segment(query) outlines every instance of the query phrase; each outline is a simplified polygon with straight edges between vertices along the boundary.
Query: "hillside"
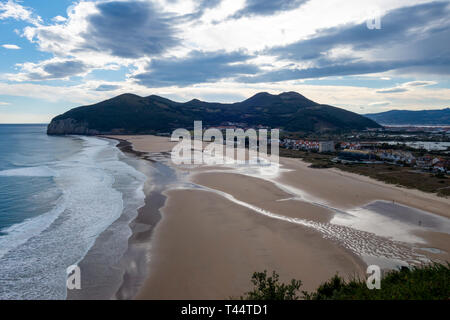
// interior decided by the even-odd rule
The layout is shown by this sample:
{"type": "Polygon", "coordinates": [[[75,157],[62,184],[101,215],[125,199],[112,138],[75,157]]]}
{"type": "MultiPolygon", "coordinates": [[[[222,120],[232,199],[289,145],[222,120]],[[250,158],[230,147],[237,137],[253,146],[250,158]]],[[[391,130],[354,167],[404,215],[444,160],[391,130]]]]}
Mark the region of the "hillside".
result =
{"type": "Polygon", "coordinates": [[[393,110],[385,112],[372,114],[366,114],[365,116],[381,124],[390,125],[450,125],[450,108],[445,108],[447,109],[435,110],[407,111],[405,110],[393,110]]]}
{"type": "Polygon", "coordinates": [[[205,126],[216,126],[228,122],[244,123],[248,126],[255,126],[259,125],[282,128],[287,131],[300,132],[311,132],[361,130],[369,127],[373,128],[380,127],[376,122],[355,113],[331,106],[318,104],[295,92],[288,92],[277,95],[266,93],[260,93],[242,102],[230,104],[212,103],[205,102],[195,99],[185,103],[179,103],[157,96],[142,97],[131,94],[126,94],[89,106],[78,107],[54,118],[48,127],[48,134],[60,135],[65,134],[82,134],[86,135],[107,134],[124,134],[167,133],[177,128],[192,128],[195,120],[202,120],[205,126]]]}

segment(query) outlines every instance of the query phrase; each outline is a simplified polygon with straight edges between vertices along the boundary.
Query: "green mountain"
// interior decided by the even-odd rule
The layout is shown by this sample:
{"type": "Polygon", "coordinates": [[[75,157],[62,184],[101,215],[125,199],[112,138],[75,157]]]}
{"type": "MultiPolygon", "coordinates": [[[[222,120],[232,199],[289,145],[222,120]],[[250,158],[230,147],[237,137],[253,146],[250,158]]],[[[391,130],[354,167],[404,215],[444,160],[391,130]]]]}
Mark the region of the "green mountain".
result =
{"type": "Polygon", "coordinates": [[[127,134],[168,133],[177,128],[192,128],[195,120],[202,120],[205,126],[217,126],[228,122],[241,123],[249,127],[258,125],[281,128],[287,131],[298,132],[313,132],[357,130],[380,127],[376,122],[355,113],[331,106],[318,104],[295,92],[288,92],[277,95],[266,93],[260,93],[242,102],[230,104],[214,103],[205,102],[195,99],[185,103],[179,103],[157,96],[142,97],[131,94],[126,94],[89,106],[78,107],[54,118],[48,127],[47,133],[56,135],[71,134],[94,135],[99,134],[127,134]]]}
{"type": "Polygon", "coordinates": [[[372,114],[366,114],[365,116],[379,123],[387,125],[450,125],[450,108],[445,108],[447,109],[435,110],[407,111],[405,110],[393,110],[385,112],[372,114]]]}

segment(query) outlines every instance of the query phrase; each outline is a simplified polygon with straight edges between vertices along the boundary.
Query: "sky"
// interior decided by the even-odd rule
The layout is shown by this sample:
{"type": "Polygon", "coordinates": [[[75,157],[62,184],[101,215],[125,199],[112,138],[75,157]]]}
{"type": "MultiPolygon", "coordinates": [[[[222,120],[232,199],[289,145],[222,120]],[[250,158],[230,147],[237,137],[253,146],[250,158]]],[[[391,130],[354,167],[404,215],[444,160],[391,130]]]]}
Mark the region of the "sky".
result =
{"type": "Polygon", "coordinates": [[[362,114],[398,109],[413,110],[450,108],[450,1],[388,0],[178,0],[0,0],[0,123],[47,123],[55,116],[77,106],[93,104],[123,93],[132,93],[144,96],[155,94],[181,102],[195,98],[211,102],[238,102],[262,91],[276,94],[287,91],[296,91],[319,103],[332,105],[362,114]]]}

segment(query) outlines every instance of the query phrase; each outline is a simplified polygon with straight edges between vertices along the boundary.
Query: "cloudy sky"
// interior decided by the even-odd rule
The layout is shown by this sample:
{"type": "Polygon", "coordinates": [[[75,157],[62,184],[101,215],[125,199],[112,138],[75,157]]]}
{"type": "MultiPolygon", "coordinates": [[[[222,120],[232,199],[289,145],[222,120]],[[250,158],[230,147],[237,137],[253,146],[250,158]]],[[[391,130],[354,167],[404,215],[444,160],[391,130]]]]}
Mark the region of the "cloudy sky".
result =
{"type": "Polygon", "coordinates": [[[155,93],[181,102],[196,98],[210,101],[231,102],[240,101],[260,91],[273,93],[296,91],[315,101],[341,107],[359,113],[379,112],[394,109],[438,109],[450,106],[450,1],[388,0],[152,0],[81,0],[0,0],[0,123],[30,123],[47,122],[54,116],[76,106],[94,103],[127,92],[147,96],[155,93]]]}

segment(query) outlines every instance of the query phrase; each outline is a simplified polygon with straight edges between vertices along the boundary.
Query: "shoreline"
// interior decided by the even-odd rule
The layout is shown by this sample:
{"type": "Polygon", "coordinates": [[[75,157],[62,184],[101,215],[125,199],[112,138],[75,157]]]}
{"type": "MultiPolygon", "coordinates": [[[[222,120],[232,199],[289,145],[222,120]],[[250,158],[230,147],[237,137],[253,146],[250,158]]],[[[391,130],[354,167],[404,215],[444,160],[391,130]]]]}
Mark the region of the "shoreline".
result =
{"type": "MultiPolygon", "coordinates": [[[[157,225],[161,218],[160,208],[166,203],[166,197],[157,191],[153,190],[148,177],[144,185],[145,202],[143,206],[138,209],[137,214],[134,220],[130,221],[129,226],[132,235],[128,238],[128,247],[122,258],[123,261],[129,265],[126,272],[123,276],[123,280],[119,289],[114,295],[116,299],[132,299],[136,295],[147,276],[148,270],[148,262],[146,258],[146,252],[152,236],[157,225]]],[[[140,152],[133,149],[133,145],[128,141],[115,139],[120,142],[116,147],[120,149],[123,153],[129,154],[145,161],[150,161],[144,152],[140,152]]],[[[147,175],[147,173],[141,168],[136,170],[138,170],[147,175]]]]}
{"type": "Polygon", "coordinates": [[[136,296],[148,273],[147,253],[155,227],[161,219],[160,208],[164,206],[166,198],[158,188],[154,189],[152,176],[154,173],[150,163],[154,161],[145,155],[148,153],[134,150],[132,144],[126,140],[103,136],[98,137],[118,141],[115,147],[125,154],[134,164],[126,163],[147,177],[143,185],[144,196],[144,204],[138,208],[135,216],[125,224],[129,230],[129,235],[126,241],[126,247],[119,260],[110,265],[104,266],[108,269],[98,273],[98,256],[102,255],[99,251],[107,243],[113,246],[116,241],[114,237],[113,225],[121,223],[126,218],[124,213],[110,226],[97,237],[93,245],[79,263],[83,275],[82,284],[82,290],[68,290],[66,299],[70,300],[91,299],[131,299],[136,296]],[[106,287],[102,288],[105,284],[104,277],[115,279],[115,286],[108,283],[106,287]]]}
{"type": "Polygon", "coordinates": [[[161,163],[154,159],[150,153],[165,153],[165,150],[157,149],[152,152],[144,152],[135,149],[133,143],[117,137],[105,136],[105,138],[119,141],[117,147],[124,153],[141,160],[144,161],[144,166],[135,169],[148,176],[144,186],[145,202],[144,206],[140,207],[134,220],[130,221],[129,226],[132,233],[128,240],[128,248],[122,259],[127,264],[130,266],[128,272],[125,273],[120,287],[114,295],[115,299],[135,299],[149,275],[149,260],[148,253],[155,231],[163,218],[162,208],[166,205],[168,198],[165,193],[167,185],[171,183],[171,179],[166,177],[165,167],[161,163]],[[139,268],[136,268],[136,259],[140,259],[138,264],[139,268]],[[146,171],[151,167],[151,172],[146,171]]]}

